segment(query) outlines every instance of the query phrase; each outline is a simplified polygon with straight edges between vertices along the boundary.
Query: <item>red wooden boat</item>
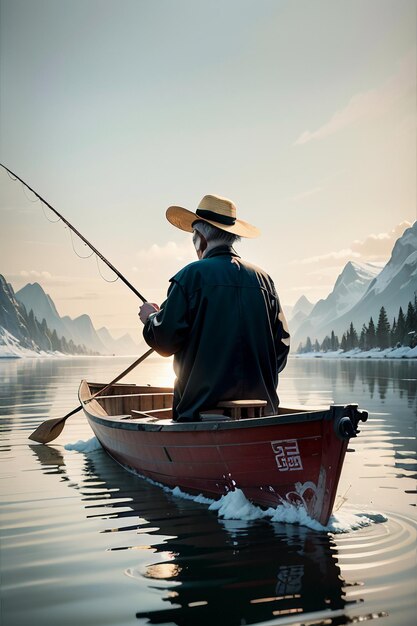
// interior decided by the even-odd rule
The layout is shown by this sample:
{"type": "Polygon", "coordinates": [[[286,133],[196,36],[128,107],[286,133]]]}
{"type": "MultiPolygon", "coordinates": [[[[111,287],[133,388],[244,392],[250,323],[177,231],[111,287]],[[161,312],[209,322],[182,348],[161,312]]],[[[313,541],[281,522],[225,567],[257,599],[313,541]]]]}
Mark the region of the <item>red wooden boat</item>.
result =
{"type": "Polygon", "coordinates": [[[357,405],[333,406],[326,410],[304,410],[280,407],[277,416],[259,417],[264,403],[256,401],[224,403],[212,411],[202,415],[202,422],[180,423],[172,421],[172,388],[117,384],[106,390],[106,395],[90,398],[105,385],[81,381],[79,398],[90,425],[104,449],[120,464],[169,487],[177,486],[187,492],[217,498],[236,486],[241,489],[249,500],[263,507],[275,507],[284,501],[303,505],[311,517],[326,526],[331,513],[349,439],[358,433],[358,422],[367,420],[367,412],[358,410],[357,405]]]}

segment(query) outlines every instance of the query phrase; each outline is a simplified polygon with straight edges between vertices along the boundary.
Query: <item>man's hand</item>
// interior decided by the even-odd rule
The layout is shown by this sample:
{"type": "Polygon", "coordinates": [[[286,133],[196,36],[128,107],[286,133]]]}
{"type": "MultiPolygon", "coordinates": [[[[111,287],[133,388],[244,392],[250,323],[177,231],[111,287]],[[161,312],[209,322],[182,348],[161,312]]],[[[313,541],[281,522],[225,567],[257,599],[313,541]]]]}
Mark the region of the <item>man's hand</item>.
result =
{"type": "Polygon", "coordinates": [[[139,310],[139,314],[138,314],[143,324],[145,324],[150,314],[157,312],[161,309],[160,308],[157,304],[153,303],[146,302],[141,306],[139,310]]]}

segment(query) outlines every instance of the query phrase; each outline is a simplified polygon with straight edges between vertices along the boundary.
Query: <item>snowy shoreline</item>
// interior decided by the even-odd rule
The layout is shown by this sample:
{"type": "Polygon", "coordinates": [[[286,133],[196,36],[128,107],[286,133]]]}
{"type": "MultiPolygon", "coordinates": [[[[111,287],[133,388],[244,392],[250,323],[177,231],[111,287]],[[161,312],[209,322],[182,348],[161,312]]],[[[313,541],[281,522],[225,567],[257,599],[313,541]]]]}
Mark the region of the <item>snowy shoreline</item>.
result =
{"type": "MultiPolygon", "coordinates": [[[[312,352],[300,354],[291,354],[290,357],[300,359],[310,359],[314,358],[325,359],[401,359],[417,359],[417,347],[415,348],[403,348],[380,350],[361,351],[356,349],[343,353],[342,351],[328,352],[312,352]]],[[[23,351],[19,353],[2,352],[3,346],[0,346],[0,361],[4,361],[20,359],[49,358],[63,358],[67,359],[72,358],[127,358],[129,355],[94,355],[94,357],[90,355],[54,353],[43,352],[39,353],[29,350],[23,351]]],[[[130,355],[133,359],[138,355],[130,355]]]]}
{"type": "Polygon", "coordinates": [[[348,359],[352,358],[363,359],[417,359],[417,347],[412,348],[408,347],[400,347],[398,348],[389,348],[382,350],[378,348],[372,349],[367,351],[363,351],[357,348],[346,352],[340,350],[336,351],[322,352],[312,352],[296,354],[291,355],[297,358],[310,358],[348,359]]]}
{"type": "Polygon", "coordinates": [[[5,347],[0,345],[0,346],[0,361],[12,361],[24,359],[46,359],[44,358],[52,359],[91,358],[113,359],[118,358],[118,359],[131,358],[133,359],[138,358],[138,354],[126,355],[117,354],[113,355],[97,355],[75,354],[67,354],[59,352],[37,352],[27,349],[22,349],[22,353],[13,353],[1,350],[5,347]]]}
{"type": "Polygon", "coordinates": [[[30,359],[37,358],[63,358],[67,359],[72,358],[87,358],[98,357],[103,358],[128,357],[137,358],[137,354],[126,355],[102,354],[98,355],[84,354],[70,354],[57,351],[47,351],[41,350],[37,351],[32,349],[23,347],[18,340],[4,328],[0,328],[0,360],[30,359]]]}

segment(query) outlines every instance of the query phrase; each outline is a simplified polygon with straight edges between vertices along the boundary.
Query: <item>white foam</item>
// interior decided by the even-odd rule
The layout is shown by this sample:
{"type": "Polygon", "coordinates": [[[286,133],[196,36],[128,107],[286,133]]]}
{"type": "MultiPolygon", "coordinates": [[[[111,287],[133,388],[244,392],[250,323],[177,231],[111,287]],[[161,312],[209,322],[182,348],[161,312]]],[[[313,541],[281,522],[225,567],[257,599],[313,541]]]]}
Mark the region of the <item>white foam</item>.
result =
{"type": "Polygon", "coordinates": [[[206,497],[201,494],[195,496],[181,490],[178,486],[171,488],[145,476],[130,468],[130,472],[151,484],[161,488],[175,497],[190,500],[200,504],[207,505],[209,510],[217,512],[219,518],[227,520],[252,521],[264,519],[276,523],[298,524],[319,532],[346,533],[374,523],[381,523],[387,521],[387,518],[380,514],[349,511],[339,511],[330,517],[328,524],[324,526],[309,516],[302,505],[297,506],[284,501],[275,508],[271,507],[265,510],[251,503],[240,489],[236,488],[216,500],[206,497]]]}
{"type": "Polygon", "coordinates": [[[73,443],[66,444],[64,447],[66,450],[87,453],[95,451],[101,449],[101,444],[95,436],[90,439],[85,441],[83,440],[78,440],[77,442],[73,443]]]}
{"type": "Polygon", "coordinates": [[[320,532],[345,533],[373,524],[388,521],[383,515],[378,514],[342,511],[336,513],[330,517],[328,524],[324,526],[309,516],[303,506],[298,506],[285,502],[276,507],[265,510],[251,503],[240,489],[236,489],[222,496],[217,501],[205,497],[201,494],[193,496],[184,492],[178,487],[171,489],[150,480],[153,484],[160,486],[166,491],[177,497],[192,500],[198,503],[209,504],[209,510],[216,511],[220,518],[228,520],[252,521],[263,519],[268,519],[272,522],[292,524],[298,524],[320,532]]]}
{"type": "Polygon", "coordinates": [[[165,491],[168,491],[172,493],[172,495],[185,499],[193,500],[194,502],[202,504],[207,504],[212,505],[215,501],[200,494],[197,497],[182,491],[178,486],[173,489],[171,489],[165,486],[160,485],[152,481],[155,484],[163,487],[165,491]]]}
{"type": "Polygon", "coordinates": [[[213,502],[209,507],[210,510],[217,511],[219,517],[226,519],[236,519],[250,521],[265,518],[267,512],[253,504],[248,500],[240,489],[236,489],[222,496],[219,500],[213,502]]]}

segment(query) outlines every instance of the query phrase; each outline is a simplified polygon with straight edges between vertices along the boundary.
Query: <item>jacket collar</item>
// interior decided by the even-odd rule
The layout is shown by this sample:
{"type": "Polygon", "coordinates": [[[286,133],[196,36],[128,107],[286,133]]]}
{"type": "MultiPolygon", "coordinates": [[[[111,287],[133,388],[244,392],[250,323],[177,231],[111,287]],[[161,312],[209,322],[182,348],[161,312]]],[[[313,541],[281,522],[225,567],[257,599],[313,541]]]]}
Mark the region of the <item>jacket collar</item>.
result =
{"type": "Polygon", "coordinates": [[[233,248],[232,246],[224,245],[220,245],[208,251],[206,255],[202,259],[206,259],[218,256],[226,255],[240,258],[239,256],[233,248]]]}

